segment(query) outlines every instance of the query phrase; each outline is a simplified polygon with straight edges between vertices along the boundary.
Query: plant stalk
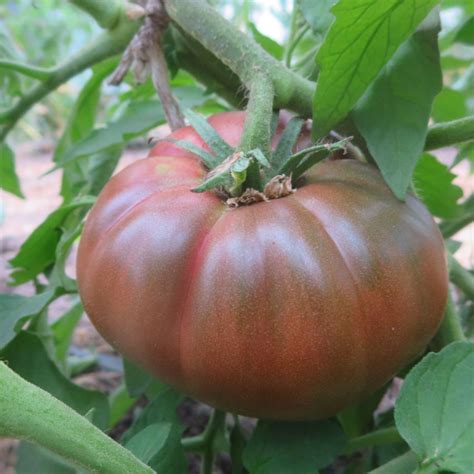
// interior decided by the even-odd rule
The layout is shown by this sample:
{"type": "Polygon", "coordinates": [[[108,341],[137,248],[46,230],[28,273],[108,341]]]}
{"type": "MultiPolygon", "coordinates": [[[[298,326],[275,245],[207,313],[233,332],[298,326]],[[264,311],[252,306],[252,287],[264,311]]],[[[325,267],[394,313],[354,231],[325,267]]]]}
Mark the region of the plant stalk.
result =
{"type": "Polygon", "coordinates": [[[429,128],[425,143],[425,150],[431,150],[441,148],[468,141],[474,140],[474,115],[470,116],[448,122],[437,124],[429,128]]]}
{"type": "Polygon", "coordinates": [[[450,253],[448,253],[448,257],[449,273],[451,282],[464,292],[465,295],[472,300],[474,300],[474,276],[460,264],[454,256],[450,253]]]}
{"type": "Polygon", "coordinates": [[[87,13],[94,18],[98,25],[105,29],[112,29],[117,25],[124,9],[124,0],[68,0],[73,4],[87,13]]]}
{"type": "Polygon", "coordinates": [[[453,342],[466,340],[465,339],[458,313],[450,293],[448,293],[448,299],[443,320],[437,333],[431,342],[431,346],[433,350],[438,351],[453,342]]]}
{"type": "MultiPolygon", "coordinates": [[[[245,152],[259,148],[269,160],[270,157],[271,123],[274,94],[273,83],[266,74],[256,70],[253,80],[249,84],[249,98],[247,106],[247,112],[243,131],[240,143],[240,149],[245,152]]],[[[247,171],[247,178],[244,187],[258,190],[262,189],[260,174],[260,166],[255,160],[249,167],[247,171]]]]}
{"type": "Polygon", "coordinates": [[[55,453],[76,466],[89,472],[105,474],[132,473],[154,473],[152,469],[144,464],[131,453],[110,438],[77,412],[38,387],[26,381],[10,369],[4,363],[0,361],[0,436],[21,439],[37,444],[55,453]]]}

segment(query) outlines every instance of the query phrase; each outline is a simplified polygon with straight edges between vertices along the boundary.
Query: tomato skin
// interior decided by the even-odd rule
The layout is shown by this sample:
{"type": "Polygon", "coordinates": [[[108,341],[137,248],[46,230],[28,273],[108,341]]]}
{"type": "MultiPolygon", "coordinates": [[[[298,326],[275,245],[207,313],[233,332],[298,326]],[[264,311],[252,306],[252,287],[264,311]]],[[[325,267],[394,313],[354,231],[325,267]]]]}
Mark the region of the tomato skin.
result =
{"type": "MultiPolygon", "coordinates": [[[[106,185],[87,221],[78,253],[78,285],[86,311],[99,332],[124,355],[183,392],[219,408],[259,418],[288,419],[317,419],[329,417],[379,388],[424,349],[439,327],[447,297],[447,271],[442,237],[430,214],[414,196],[408,196],[404,204],[394,197],[374,167],[352,160],[327,161],[313,168],[297,192],[284,198],[231,210],[212,192],[197,194],[189,190],[201,181],[205,172],[194,155],[162,141],[147,157],[122,171],[106,185]]],[[[237,145],[242,130],[244,113],[236,112],[216,115],[209,120],[230,144],[237,145]]],[[[188,127],[172,135],[204,146],[194,131],[188,127]]]]}

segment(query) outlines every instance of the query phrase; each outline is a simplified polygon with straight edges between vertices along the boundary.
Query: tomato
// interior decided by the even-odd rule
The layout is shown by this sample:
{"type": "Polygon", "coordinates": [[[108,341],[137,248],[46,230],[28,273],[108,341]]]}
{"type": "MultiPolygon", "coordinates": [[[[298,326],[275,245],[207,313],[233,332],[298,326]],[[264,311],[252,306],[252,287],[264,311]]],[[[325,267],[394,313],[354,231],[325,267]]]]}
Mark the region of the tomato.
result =
{"type": "MultiPolygon", "coordinates": [[[[263,418],[286,419],[318,419],[328,417],[378,389],[425,348],[439,326],[447,298],[447,273],[442,236],[427,209],[412,194],[402,203],[395,198],[374,166],[347,159],[319,163],[307,176],[292,196],[230,210],[215,192],[195,193],[189,190],[200,183],[205,173],[196,156],[164,141],[151,150],[150,156],[129,166],[109,181],[88,217],[78,253],[78,284],[85,309],[97,329],[117,350],[178,390],[216,407],[236,413],[263,418]]],[[[242,131],[244,112],[218,114],[208,120],[231,145],[237,145],[242,131]]],[[[194,130],[187,126],[171,136],[205,146],[194,130]]]]}

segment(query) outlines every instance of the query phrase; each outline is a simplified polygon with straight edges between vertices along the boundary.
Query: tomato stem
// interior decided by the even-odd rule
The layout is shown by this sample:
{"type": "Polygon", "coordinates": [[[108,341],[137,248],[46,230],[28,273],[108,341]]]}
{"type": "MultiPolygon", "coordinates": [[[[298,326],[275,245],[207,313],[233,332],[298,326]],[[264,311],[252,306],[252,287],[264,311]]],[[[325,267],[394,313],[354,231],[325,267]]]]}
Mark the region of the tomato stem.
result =
{"type": "Polygon", "coordinates": [[[466,296],[472,300],[474,300],[474,276],[460,264],[454,256],[450,253],[448,253],[448,259],[450,279],[453,284],[463,291],[466,296]]]}
{"type": "Polygon", "coordinates": [[[450,293],[448,293],[448,299],[444,317],[438,332],[433,339],[431,343],[432,350],[438,351],[453,342],[465,340],[464,333],[461,326],[459,315],[450,293]]]}
{"type": "Polygon", "coordinates": [[[100,472],[104,474],[114,474],[118,472],[153,473],[152,469],[144,464],[129,451],[114,441],[92,424],[84,417],[45,391],[23,379],[0,361],[0,437],[7,437],[27,440],[48,449],[82,469],[92,472],[100,472]]]}

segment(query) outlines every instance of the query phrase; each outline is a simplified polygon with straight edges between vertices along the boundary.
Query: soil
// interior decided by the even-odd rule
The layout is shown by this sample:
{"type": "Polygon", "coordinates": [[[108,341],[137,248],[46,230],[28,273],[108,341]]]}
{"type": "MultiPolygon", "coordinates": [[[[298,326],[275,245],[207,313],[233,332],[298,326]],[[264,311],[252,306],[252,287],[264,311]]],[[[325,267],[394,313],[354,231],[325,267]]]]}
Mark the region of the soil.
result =
{"type": "MultiPolygon", "coordinates": [[[[51,169],[52,144],[35,142],[15,147],[18,172],[23,190],[28,199],[22,200],[5,193],[1,193],[0,210],[0,291],[28,295],[34,294],[33,286],[28,284],[18,287],[8,286],[8,260],[15,256],[26,237],[44,220],[47,215],[60,205],[61,199],[59,195],[60,183],[60,172],[44,174],[51,169]]],[[[111,347],[99,336],[86,317],[83,317],[76,330],[71,349],[74,354],[80,356],[88,349],[92,349],[99,355],[97,364],[75,379],[76,383],[89,388],[93,388],[109,393],[120,384],[122,377],[121,360],[111,347]]],[[[210,411],[209,407],[191,400],[187,400],[179,407],[179,414],[186,429],[185,436],[193,435],[202,431],[207,421],[210,411]]],[[[472,267],[474,262],[474,224],[460,231],[454,238],[463,243],[456,256],[464,266],[472,267]]],[[[13,440],[0,439],[0,474],[14,474],[15,452],[18,442],[13,440]]],[[[455,170],[460,176],[456,181],[464,190],[466,197],[474,191],[474,179],[469,174],[468,163],[461,163],[455,170]]],[[[70,297],[62,297],[51,306],[49,317],[54,320],[70,307],[70,297]]],[[[119,164],[119,169],[146,155],[146,149],[134,149],[126,151],[119,164]]],[[[117,440],[132,422],[132,411],[110,432],[111,436],[117,440]]],[[[226,474],[231,472],[230,458],[222,455],[217,461],[214,474],[226,474]]],[[[199,473],[199,457],[194,455],[189,455],[189,473],[199,473]]],[[[74,277],[74,267],[75,253],[73,253],[67,264],[67,273],[74,277]]],[[[454,157],[453,151],[447,149],[440,157],[444,162],[449,163],[454,157]]],[[[249,431],[254,424],[254,420],[248,419],[243,422],[249,431]]],[[[144,405],[144,401],[140,400],[137,405],[144,405]]]]}

